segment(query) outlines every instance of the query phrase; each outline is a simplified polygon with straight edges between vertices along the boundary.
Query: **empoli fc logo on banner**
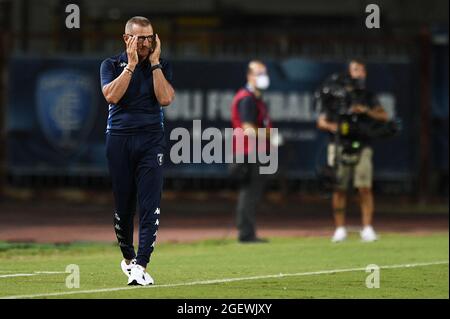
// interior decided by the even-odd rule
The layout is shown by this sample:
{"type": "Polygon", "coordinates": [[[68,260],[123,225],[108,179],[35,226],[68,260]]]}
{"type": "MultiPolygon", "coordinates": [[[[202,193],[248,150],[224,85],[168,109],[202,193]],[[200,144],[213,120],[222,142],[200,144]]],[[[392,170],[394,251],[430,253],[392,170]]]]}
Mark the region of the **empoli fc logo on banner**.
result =
{"type": "Polygon", "coordinates": [[[70,153],[76,151],[87,137],[91,131],[94,123],[96,110],[94,86],[91,77],[75,70],[54,70],[42,74],[37,81],[36,93],[37,111],[39,122],[42,130],[47,140],[55,147],[59,150],[70,153]]]}

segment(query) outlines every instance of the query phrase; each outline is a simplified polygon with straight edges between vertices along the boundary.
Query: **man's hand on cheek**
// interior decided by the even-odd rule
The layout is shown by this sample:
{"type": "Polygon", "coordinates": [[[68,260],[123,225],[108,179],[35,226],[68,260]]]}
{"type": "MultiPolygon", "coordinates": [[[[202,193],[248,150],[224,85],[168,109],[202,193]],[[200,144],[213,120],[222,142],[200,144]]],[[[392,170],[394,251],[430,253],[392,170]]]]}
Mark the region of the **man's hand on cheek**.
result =
{"type": "Polygon", "coordinates": [[[149,62],[152,64],[150,65],[155,65],[160,63],[161,45],[160,39],[159,38],[157,34],[156,33],[156,38],[155,36],[156,43],[154,51],[149,55],[149,62]]]}
{"type": "Polygon", "coordinates": [[[132,36],[134,37],[128,37],[126,44],[126,49],[128,60],[128,64],[130,67],[134,67],[136,66],[138,62],[137,45],[137,37],[132,36]]]}

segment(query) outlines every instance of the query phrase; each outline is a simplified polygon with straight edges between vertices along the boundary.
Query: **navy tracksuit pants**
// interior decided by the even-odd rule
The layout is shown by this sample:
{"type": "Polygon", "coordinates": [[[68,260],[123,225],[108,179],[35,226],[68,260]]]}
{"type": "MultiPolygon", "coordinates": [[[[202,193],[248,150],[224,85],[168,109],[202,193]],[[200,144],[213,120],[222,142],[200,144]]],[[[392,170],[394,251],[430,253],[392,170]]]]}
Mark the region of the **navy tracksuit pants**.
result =
{"type": "Polygon", "coordinates": [[[164,132],[154,132],[134,135],[116,135],[106,134],[106,150],[115,204],[114,221],[114,227],[117,239],[124,258],[129,260],[136,258],[138,264],[146,268],[153,251],[159,226],[160,204],[163,182],[163,155],[165,151],[165,141],[164,132]],[[136,212],[136,202],[138,202],[139,214],[139,239],[137,255],[133,244],[134,222],[134,216],[136,212]]]}

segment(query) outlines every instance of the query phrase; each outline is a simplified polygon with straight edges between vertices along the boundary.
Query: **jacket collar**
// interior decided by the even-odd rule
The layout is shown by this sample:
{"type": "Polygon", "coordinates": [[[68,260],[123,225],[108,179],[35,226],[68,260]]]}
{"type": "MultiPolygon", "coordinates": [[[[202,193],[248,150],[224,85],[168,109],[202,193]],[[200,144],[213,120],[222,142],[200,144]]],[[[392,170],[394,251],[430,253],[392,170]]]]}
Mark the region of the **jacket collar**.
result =
{"type": "Polygon", "coordinates": [[[126,51],[122,52],[119,56],[119,62],[123,62],[128,63],[128,59],[126,51]]]}

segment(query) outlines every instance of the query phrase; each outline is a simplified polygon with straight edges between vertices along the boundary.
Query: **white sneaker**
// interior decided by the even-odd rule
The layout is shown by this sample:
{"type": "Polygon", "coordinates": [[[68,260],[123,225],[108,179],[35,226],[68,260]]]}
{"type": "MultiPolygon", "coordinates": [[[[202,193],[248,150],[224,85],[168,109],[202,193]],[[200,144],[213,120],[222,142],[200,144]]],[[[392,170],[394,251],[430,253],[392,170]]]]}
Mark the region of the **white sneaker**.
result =
{"type": "Polygon", "coordinates": [[[147,273],[143,267],[137,264],[136,264],[132,266],[130,275],[128,281],[128,285],[138,285],[145,286],[154,284],[154,281],[152,277],[147,273]]]}
{"type": "Polygon", "coordinates": [[[130,263],[131,264],[126,264],[125,259],[123,259],[120,265],[122,270],[127,277],[129,277],[131,273],[131,270],[132,266],[136,264],[136,259],[132,259],[130,263]]]}
{"type": "Polygon", "coordinates": [[[344,241],[347,237],[347,232],[345,227],[337,227],[332,238],[332,242],[334,242],[335,243],[344,241]]]}
{"type": "Polygon", "coordinates": [[[361,240],[364,242],[372,242],[377,240],[378,238],[372,226],[365,226],[361,232],[360,231],[361,240]]]}

